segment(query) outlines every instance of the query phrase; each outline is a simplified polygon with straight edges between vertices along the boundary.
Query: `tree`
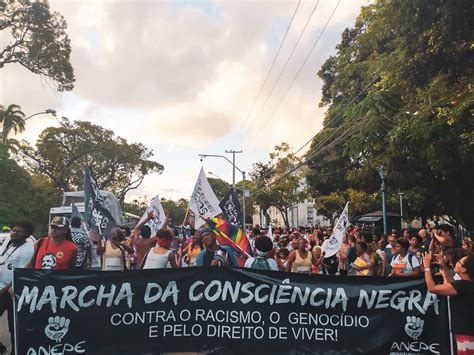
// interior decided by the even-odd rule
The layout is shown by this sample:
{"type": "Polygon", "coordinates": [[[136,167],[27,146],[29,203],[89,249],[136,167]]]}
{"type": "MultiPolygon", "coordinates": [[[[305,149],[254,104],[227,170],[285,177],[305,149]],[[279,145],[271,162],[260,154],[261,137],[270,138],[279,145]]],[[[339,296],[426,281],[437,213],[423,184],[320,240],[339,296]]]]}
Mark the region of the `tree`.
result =
{"type": "Polygon", "coordinates": [[[8,140],[8,136],[12,129],[14,130],[15,134],[19,132],[23,132],[25,129],[25,114],[21,111],[21,107],[15,104],[11,104],[6,108],[2,105],[0,105],[0,123],[2,123],[2,140],[3,144],[6,144],[8,140]]]}
{"type": "Polygon", "coordinates": [[[10,36],[10,40],[5,41],[6,45],[0,52],[0,70],[7,64],[16,63],[36,74],[56,82],[58,91],[69,91],[73,89],[75,80],[72,66],[70,62],[71,47],[69,38],[66,32],[67,24],[63,16],[57,12],[51,12],[47,1],[34,1],[24,0],[10,1],[0,0],[0,30],[3,38],[8,39],[7,31],[10,36]]]}
{"type": "Polygon", "coordinates": [[[219,200],[220,201],[229,191],[231,187],[231,185],[219,178],[208,178],[209,183],[214,192],[219,200]]]}
{"type": "Polygon", "coordinates": [[[381,0],[362,9],[354,28],[345,30],[335,56],[330,57],[323,65],[318,74],[324,81],[320,106],[328,106],[323,130],[317,134],[308,155],[310,168],[308,180],[312,194],[316,199],[335,194],[350,196],[350,190],[366,193],[369,200],[378,194],[380,181],[375,169],[383,164],[388,170],[387,180],[389,208],[398,211],[397,199],[389,197],[400,191],[404,192],[406,203],[404,211],[408,217],[428,217],[434,214],[449,215],[453,222],[462,224],[468,228],[474,228],[473,205],[474,191],[471,186],[474,179],[474,121],[472,117],[474,106],[472,83],[474,65],[471,50],[473,8],[468,1],[419,0],[395,2],[387,0],[381,0]],[[316,153],[328,137],[324,152],[316,153]]]}
{"type": "Polygon", "coordinates": [[[40,135],[34,148],[26,141],[15,144],[17,155],[25,164],[31,173],[47,177],[62,191],[68,191],[82,188],[85,169],[89,169],[96,180],[100,189],[108,190],[114,193],[123,204],[126,193],[139,187],[146,175],[153,173],[161,173],[164,169],[162,165],[149,159],[153,156],[153,152],[141,144],[137,143],[128,143],[126,139],[114,136],[114,132],[89,122],[81,121],[70,122],[65,118],[58,127],[47,127],[40,135]]]}
{"type": "Polygon", "coordinates": [[[0,170],[2,173],[0,181],[0,212],[0,224],[7,224],[20,219],[28,219],[35,223],[39,226],[43,226],[42,231],[46,228],[50,208],[57,205],[60,200],[59,193],[51,183],[40,176],[30,176],[27,171],[18,165],[14,160],[10,158],[7,147],[0,145],[0,170]]]}
{"type": "Polygon", "coordinates": [[[254,180],[255,187],[256,189],[254,193],[255,204],[265,213],[272,206],[278,209],[282,216],[286,226],[289,227],[289,209],[295,204],[303,201],[307,198],[306,190],[302,182],[302,175],[298,170],[291,172],[296,165],[300,163],[300,159],[290,152],[290,146],[284,142],[274,147],[275,151],[269,154],[269,160],[267,164],[259,163],[255,164],[251,175],[254,180]]]}

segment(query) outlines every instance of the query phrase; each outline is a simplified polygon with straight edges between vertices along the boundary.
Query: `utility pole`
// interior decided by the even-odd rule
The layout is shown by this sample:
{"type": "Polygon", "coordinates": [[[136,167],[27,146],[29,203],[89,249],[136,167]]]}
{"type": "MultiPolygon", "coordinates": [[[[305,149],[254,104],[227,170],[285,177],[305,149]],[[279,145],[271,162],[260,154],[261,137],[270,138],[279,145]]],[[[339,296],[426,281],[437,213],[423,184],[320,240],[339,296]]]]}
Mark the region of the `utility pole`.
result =
{"type": "Polygon", "coordinates": [[[242,150],[238,151],[232,150],[225,150],[226,153],[231,153],[233,156],[232,162],[233,168],[233,172],[232,185],[235,190],[235,188],[235,154],[236,154],[244,152],[242,150]]]}

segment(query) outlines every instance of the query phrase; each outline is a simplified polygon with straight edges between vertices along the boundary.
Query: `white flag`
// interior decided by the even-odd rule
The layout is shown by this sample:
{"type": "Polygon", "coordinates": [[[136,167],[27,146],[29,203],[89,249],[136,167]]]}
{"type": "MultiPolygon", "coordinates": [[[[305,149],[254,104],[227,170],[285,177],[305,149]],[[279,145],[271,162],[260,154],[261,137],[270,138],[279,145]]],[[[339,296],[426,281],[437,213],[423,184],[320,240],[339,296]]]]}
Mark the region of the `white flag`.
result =
{"type": "Polygon", "coordinates": [[[268,232],[267,233],[267,237],[271,239],[270,240],[274,241],[273,240],[272,226],[273,225],[269,224],[268,232]]]}
{"type": "Polygon", "coordinates": [[[141,218],[139,222],[140,223],[146,219],[150,211],[154,211],[156,217],[145,224],[150,227],[151,231],[151,236],[155,236],[157,231],[163,226],[166,217],[159,196],[157,194],[141,218]]]}
{"type": "Polygon", "coordinates": [[[202,167],[195,185],[193,193],[190,199],[189,208],[192,212],[193,211],[196,217],[195,228],[199,228],[199,227],[206,222],[200,217],[207,218],[211,218],[217,216],[221,211],[219,205],[219,201],[212,189],[210,186],[202,167]]]}
{"type": "Polygon", "coordinates": [[[330,237],[323,242],[322,247],[322,252],[325,252],[325,258],[330,257],[336,254],[339,250],[342,244],[349,222],[348,208],[349,202],[347,202],[344,209],[339,218],[336,224],[330,237]]]}

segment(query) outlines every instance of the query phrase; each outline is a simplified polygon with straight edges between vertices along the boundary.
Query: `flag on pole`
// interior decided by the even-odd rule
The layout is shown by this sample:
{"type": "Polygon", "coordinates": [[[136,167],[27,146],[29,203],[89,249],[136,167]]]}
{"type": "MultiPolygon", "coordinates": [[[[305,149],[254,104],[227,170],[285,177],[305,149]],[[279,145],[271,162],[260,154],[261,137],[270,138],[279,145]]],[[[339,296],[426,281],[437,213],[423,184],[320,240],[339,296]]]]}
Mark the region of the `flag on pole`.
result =
{"type": "Polygon", "coordinates": [[[342,244],[347,228],[349,224],[349,219],[348,208],[349,202],[347,202],[344,209],[339,218],[336,224],[330,237],[323,242],[322,247],[322,252],[325,252],[325,258],[331,257],[336,254],[339,250],[342,244]]]}
{"type": "Polygon", "coordinates": [[[230,190],[224,197],[219,204],[220,209],[221,208],[222,212],[228,221],[235,226],[239,227],[243,226],[242,219],[243,221],[240,206],[236,192],[234,188],[231,188],[230,190]]]}
{"type": "Polygon", "coordinates": [[[218,239],[220,244],[225,244],[230,246],[234,248],[238,247],[237,248],[240,252],[244,252],[252,255],[251,245],[245,233],[242,229],[235,226],[230,223],[225,219],[216,217],[211,219],[206,219],[206,221],[213,229],[217,231],[218,239]]]}
{"type": "Polygon", "coordinates": [[[112,216],[111,212],[107,206],[103,197],[101,194],[96,182],[88,170],[86,170],[85,173],[84,185],[85,203],[86,221],[90,224],[91,229],[96,230],[102,235],[107,238],[110,236],[112,229],[117,226],[116,222],[112,216]]]}
{"type": "Polygon", "coordinates": [[[139,224],[148,217],[149,212],[154,211],[155,218],[151,220],[146,223],[150,228],[152,236],[155,236],[157,231],[163,226],[166,217],[159,195],[156,195],[152,201],[150,205],[146,210],[142,216],[138,224],[139,224]]]}
{"type": "Polygon", "coordinates": [[[190,199],[189,207],[191,211],[193,211],[196,217],[195,226],[197,228],[206,223],[202,218],[211,218],[216,216],[222,212],[219,206],[219,201],[211,187],[208,181],[204,172],[203,168],[201,168],[197,181],[195,185],[193,193],[190,199]]]}

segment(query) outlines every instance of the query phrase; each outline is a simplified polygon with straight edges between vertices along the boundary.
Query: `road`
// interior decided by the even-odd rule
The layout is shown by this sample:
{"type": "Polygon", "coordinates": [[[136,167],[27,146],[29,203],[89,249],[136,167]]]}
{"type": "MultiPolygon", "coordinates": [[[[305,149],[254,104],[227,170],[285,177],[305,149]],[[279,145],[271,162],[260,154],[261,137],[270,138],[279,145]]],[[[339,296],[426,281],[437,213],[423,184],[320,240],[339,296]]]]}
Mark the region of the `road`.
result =
{"type": "Polygon", "coordinates": [[[7,355],[11,349],[10,342],[10,334],[8,330],[7,313],[5,312],[3,316],[0,319],[0,342],[7,346],[8,350],[7,355]]]}

